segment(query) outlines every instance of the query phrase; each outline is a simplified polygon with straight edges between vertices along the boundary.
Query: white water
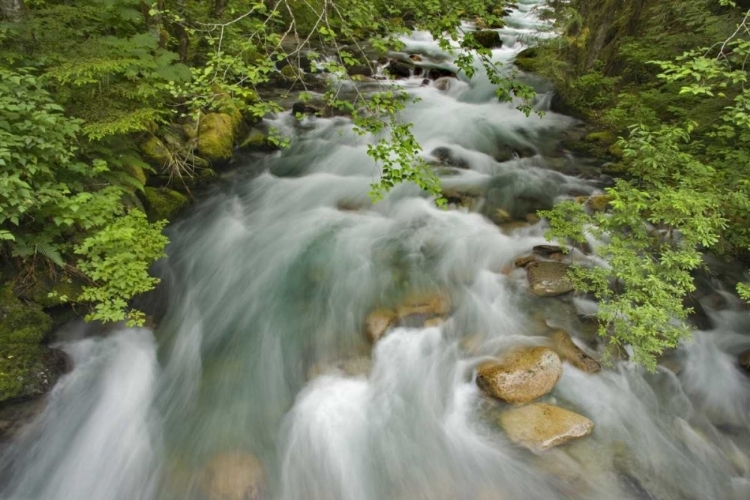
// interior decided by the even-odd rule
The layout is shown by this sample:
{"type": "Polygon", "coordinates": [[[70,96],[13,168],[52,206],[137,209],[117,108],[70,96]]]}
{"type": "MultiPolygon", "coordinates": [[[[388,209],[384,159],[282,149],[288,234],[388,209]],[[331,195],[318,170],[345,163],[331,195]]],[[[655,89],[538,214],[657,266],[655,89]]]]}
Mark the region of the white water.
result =
{"type": "MultiPolygon", "coordinates": [[[[444,186],[482,193],[484,201],[473,209],[438,210],[412,186],[399,186],[385,201],[371,206],[366,194],[378,171],[366,154],[366,142],[350,132],[347,119],[308,118],[299,126],[287,112],[273,124],[297,137],[291,150],[246,164],[227,186],[200,205],[191,217],[169,228],[173,242],[161,270],[169,289],[169,310],[158,331],[125,330],[100,338],[65,342],[64,346],[77,367],[55,387],[46,410],[23,438],[5,451],[2,499],[207,499],[203,469],[216,453],[252,453],[262,461],[267,479],[266,498],[283,500],[476,499],[744,499],[750,497],[750,381],[736,366],[736,354],[750,346],[747,314],[736,307],[715,313],[716,329],[700,333],[675,354],[683,369],[678,376],[663,368],[651,376],[626,362],[592,376],[566,365],[563,379],[545,400],[573,409],[596,422],[594,435],[537,455],[513,446],[493,422],[502,406],[483,397],[471,379],[476,364],[514,344],[543,342],[540,319],[565,328],[583,341],[588,337],[580,314],[591,314],[591,302],[531,298],[523,269],[500,273],[545,238],[542,223],[503,233],[485,217],[499,208],[517,217],[566,195],[595,192],[595,184],[551,171],[543,155],[498,163],[494,158],[503,144],[518,150],[548,152],[558,131],[576,125],[572,119],[555,114],[526,118],[511,105],[496,102],[485,76],[470,82],[453,81],[447,90],[419,86],[419,79],[402,83],[420,100],[405,112],[428,157],[435,147],[448,147],[471,168],[448,172],[444,186]],[[394,302],[408,289],[447,289],[455,306],[450,319],[441,328],[398,328],[371,348],[362,332],[362,319],[376,304],[394,302]],[[370,375],[331,372],[308,381],[310,369],[328,362],[371,358],[370,375]],[[340,205],[364,207],[358,211],[340,210],[340,205]]],[[[529,12],[534,2],[523,2],[502,33],[507,46],[492,53],[498,61],[508,62],[540,24],[529,12]]],[[[434,42],[419,33],[405,40],[406,51],[445,57],[434,42]]]]}

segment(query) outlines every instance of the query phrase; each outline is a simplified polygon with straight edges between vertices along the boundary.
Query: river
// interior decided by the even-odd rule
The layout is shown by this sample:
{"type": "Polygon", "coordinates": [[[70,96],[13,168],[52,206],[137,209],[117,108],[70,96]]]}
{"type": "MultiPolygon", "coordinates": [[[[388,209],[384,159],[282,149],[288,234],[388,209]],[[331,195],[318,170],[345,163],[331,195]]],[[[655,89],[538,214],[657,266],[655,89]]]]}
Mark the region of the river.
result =
{"type": "MultiPolygon", "coordinates": [[[[172,242],[158,271],[165,281],[164,315],[157,330],[123,328],[93,338],[74,326],[60,345],[76,365],[50,393],[48,405],[23,436],[4,449],[0,497],[13,500],[266,499],[292,500],[467,499],[750,499],[750,379],[736,368],[736,353],[749,345],[747,313],[737,304],[709,311],[714,328],[699,332],[672,355],[681,368],[651,374],[625,360],[591,375],[566,364],[561,380],[544,400],[576,411],[595,422],[593,435],[537,454],[512,444],[494,421],[504,406],[484,396],[473,380],[477,365],[516,344],[543,344],[547,330],[540,322],[567,330],[593,350],[601,349],[585,325],[595,303],[578,298],[535,298],[529,293],[525,270],[513,267],[514,260],[544,242],[544,221],[495,224],[486,216],[517,218],[567,196],[596,194],[602,186],[596,177],[561,174],[587,170],[586,161],[554,152],[561,134],[578,126],[574,119],[551,112],[526,118],[512,103],[499,103],[486,76],[423,86],[419,77],[399,82],[418,100],[403,112],[430,161],[435,148],[449,148],[464,168],[440,167],[447,191],[474,194],[465,205],[442,211],[414,186],[401,185],[375,206],[366,195],[379,170],[366,153],[367,140],[352,133],[349,119],[306,117],[299,123],[287,111],[269,121],[294,141],[290,149],[273,154],[240,158],[240,167],[186,217],[168,228],[172,242]],[[440,290],[450,296],[451,314],[443,324],[403,324],[372,346],[361,330],[366,314],[380,304],[393,304],[410,291],[440,290]],[[520,154],[497,161],[507,147],[520,154]]],[[[533,13],[538,2],[527,0],[511,13],[501,34],[505,47],[493,50],[493,58],[510,68],[511,60],[544,25],[533,13]]],[[[404,52],[452,68],[451,60],[427,34],[406,36],[404,52]]],[[[537,109],[547,109],[550,95],[541,94],[537,109]]]]}

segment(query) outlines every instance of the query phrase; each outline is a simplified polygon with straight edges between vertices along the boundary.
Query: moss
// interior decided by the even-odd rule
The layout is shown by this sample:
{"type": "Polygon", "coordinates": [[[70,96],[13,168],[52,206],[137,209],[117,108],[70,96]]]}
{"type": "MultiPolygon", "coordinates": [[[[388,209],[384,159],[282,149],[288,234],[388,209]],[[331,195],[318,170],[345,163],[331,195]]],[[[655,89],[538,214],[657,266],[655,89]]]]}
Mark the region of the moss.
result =
{"type": "Polygon", "coordinates": [[[287,65],[282,68],[280,72],[283,78],[288,81],[293,81],[299,79],[303,77],[303,73],[297,68],[291,65],[287,65]]]}
{"type": "Polygon", "coordinates": [[[166,219],[170,220],[189,204],[189,199],[184,195],[171,189],[146,187],[144,191],[145,204],[150,222],[166,219]]]}
{"type": "Polygon", "coordinates": [[[143,168],[137,165],[130,164],[125,167],[125,170],[142,185],[145,185],[148,180],[148,175],[143,168]]]}
{"type": "Polygon", "coordinates": [[[71,278],[63,278],[57,281],[53,281],[49,279],[39,279],[29,288],[20,290],[16,290],[18,296],[23,299],[31,301],[45,309],[77,301],[78,297],[82,291],[83,284],[80,280],[71,278]]]}
{"type": "Polygon", "coordinates": [[[517,57],[514,61],[515,66],[519,69],[526,72],[536,72],[536,68],[537,60],[532,58],[527,58],[517,57]]]}
{"type": "Polygon", "coordinates": [[[226,113],[210,113],[203,116],[200,122],[198,138],[198,149],[200,156],[204,158],[215,165],[220,165],[227,162],[232,158],[234,142],[238,119],[226,113]]]}
{"type": "Polygon", "coordinates": [[[148,163],[156,168],[161,169],[170,162],[170,153],[168,149],[160,139],[154,135],[150,135],[148,139],[143,143],[141,145],[141,152],[143,153],[144,157],[148,163]]]}
{"type": "Polygon", "coordinates": [[[43,341],[52,324],[51,318],[45,313],[40,305],[28,305],[20,301],[9,287],[2,287],[0,291],[0,345],[7,343],[37,344],[43,341]]]}
{"type": "Polygon", "coordinates": [[[590,143],[592,142],[597,143],[612,144],[616,142],[617,138],[614,132],[608,131],[601,131],[599,132],[594,132],[590,133],[585,137],[585,141],[590,143]]]}
{"type": "Polygon", "coordinates": [[[40,345],[22,344],[0,344],[0,404],[11,400],[24,399],[42,395],[52,387],[65,367],[65,358],[61,352],[40,345]]]}
{"type": "Polygon", "coordinates": [[[502,40],[501,40],[498,32],[490,30],[484,30],[480,31],[472,32],[473,39],[481,46],[487,48],[496,48],[502,46],[502,40]]]}

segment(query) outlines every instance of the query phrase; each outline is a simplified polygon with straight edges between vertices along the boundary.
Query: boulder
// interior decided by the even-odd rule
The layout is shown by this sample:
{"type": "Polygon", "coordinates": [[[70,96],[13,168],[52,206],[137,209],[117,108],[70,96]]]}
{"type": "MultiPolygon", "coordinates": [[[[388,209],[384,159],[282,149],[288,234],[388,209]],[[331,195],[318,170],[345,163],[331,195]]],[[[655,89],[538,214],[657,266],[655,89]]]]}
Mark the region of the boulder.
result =
{"type": "Polygon", "coordinates": [[[584,205],[593,212],[605,212],[607,209],[612,197],[604,194],[600,194],[598,195],[594,195],[589,197],[585,196],[579,196],[575,198],[576,202],[584,205]]]}
{"type": "Polygon", "coordinates": [[[515,260],[514,262],[514,266],[524,268],[533,262],[537,262],[537,256],[535,255],[529,255],[527,256],[521,257],[515,260]]]}
{"type": "Polygon", "coordinates": [[[407,78],[411,77],[412,73],[413,65],[400,61],[391,60],[386,70],[390,75],[397,79],[402,78],[407,78]]]}
{"type": "Polygon", "coordinates": [[[358,76],[370,78],[374,75],[373,69],[370,65],[364,64],[358,64],[348,69],[348,74],[351,76],[358,76]]]}
{"type": "Polygon", "coordinates": [[[203,468],[200,479],[200,487],[205,496],[210,500],[259,500],[263,498],[265,487],[265,474],[260,460],[252,454],[244,452],[229,452],[214,455],[203,468]]]}
{"type": "Polygon", "coordinates": [[[535,254],[547,257],[551,255],[564,252],[564,249],[562,247],[554,245],[537,245],[532,248],[532,250],[535,254]]]}
{"type": "Polygon", "coordinates": [[[531,290],[535,295],[542,297],[552,297],[561,295],[574,291],[573,284],[567,276],[569,265],[557,262],[533,262],[526,267],[528,280],[530,284],[531,290]]]}
{"type": "Polygon", "coordinates": [[[171,189],[165,188],[160,188],[146,187],[143,192],[144,204],[150,221],[153,222],[160,220],[170,220],[175,217],[178,213],[190,203],[189,199],[184,195],[171,189]]]}
{"type": "Polygon", "coordinates": [[[746,350],[740,354],[738,360],[740,367],[749,372],[750,372],[750,350],[746,350]]]}
{"type": "Polygon", "coordinates": [[[0,344],[0,403],[15,400],[25,400],[41,396],[48,392],[55,384],[60,376],[67,371],[68,357],[61,351],[38,344],[25,343],[0,344]]]}
{"type": "Polygon", "coordinates": [[[391,309],[377,309],[368,314],[365,320],[365,330],[368,338],[373,344],[385,335],[386,331],[396,322],[397,318],[396,312],[391,309]]]}
{"type": "Polygon", "coordinates": [[[567,361],[577,368],[588,373],[595,373],[601,370],[601,364],[586,353],[575,344],[569,334],[561,329],[552,334],[551,338],[553,343],[553,348],[558,355],[565,361],[567,361]]]}
{"type": "Polygon", "coordinates": [[[52,319],[36,304],[27,304],[18,299],[9,287],[2,287],[0,291],[0,404],[7,401],[28,399],[42,395],[51,389],[61,374],[66,371],[67,358],[63,352],[41,345],[52,327],[52,319]]]}
{"type": "Polygon", "coordinates": [[[415,315],[423,315],[430,318],[447,316],[450,312],[451,308],[451,303],[450,298],[445,294],[438,291],[433,293],[413,293],[406,297],[397,309],[397,315],[400,320],[415,315]]]}
{"type": "Polygon", "coordinates": [[[255,152],[270,152],[279,150],[279,146],[269,141],[268,136],[260,130],[254,129],[250,131],[250,132],[242,142],[239,147],[244,150],[255,152]]]}
{"type": "Polygon", "coordinates": [[[533,451],[542,451],[590,435],[594,428],[594,423],[587,418],[562,408],[542,403],[536,403],[503,412],[498,418],[499,423],[510,440],[533,451]]]}
{"type": "Polygon", "coordinates": [[[293,116],[302,115],[315,115],[320,113],[320,110],[316,107],[307,104],[302,102],[295,102],[291,108],[293,116]]]}
{"type": "Polygon", "coordinates": [[[461,169],[468,169],[469,167],[468,163],[461,158],[456,156],[454,152],[449,147],[437,147],[429,154],[432,156],[442,164],[461,169]]]}
{"type": "Polygon", "coordinates": [[[236,118],[227,113],[208,113],[201,118],[198,131],[197,143],[199,155],[209,161],[214,166],[226,164],[232,157],[235,135],[237,127],[236,118]]]}
{"type": "Polygon", "coordinates": [[[159,138],[154,135],[150,135],[141,145],[140,148],[145,160],[153,167],[160,170],[166,167],[171,161],[171,154],[169,150],[163,142],[159,138]]]}
{"type": "Polygon", "coordinates": [[[549,348],[543,347],[524,347],[512,351],[499,361],[483,363],[478,369],[477,384],[485,393],[512,404],[520,404],[527,403],[550,392],[562,375],[562,363],[559,356],[549,348]]]}
{"type": "MultiPolygon", "coordinates": [[[[449,296],[441,292],[416,292],[406,296],[395,309],[382,308],[371,311],[365,319],[365,331],[369,340],[374,343],[384,336],[389,328],[398,324],[406,324],[410,326],[416,326],[414,322],[421,326],[428,326],[427,321],[444,318],[450,313],[452,305],[449,296]]],[[[429,325],[437,325],[434,320],[429,325]]]]}
{"type": "Polygon", "coordinates": [[[497,31],[489,30],[482,30],[471,33],[473,39],[476,43],[482,47],[490,49],[495,48],[501,48],[503,43],[497,31]]]}
{"type": "Polygon", "coordinates": [[[441,78],[456,78],[456,73],[448,69],[442,68],[431,68],[427,73],[428,78],[432,80],[437,80],[441,78]]]}

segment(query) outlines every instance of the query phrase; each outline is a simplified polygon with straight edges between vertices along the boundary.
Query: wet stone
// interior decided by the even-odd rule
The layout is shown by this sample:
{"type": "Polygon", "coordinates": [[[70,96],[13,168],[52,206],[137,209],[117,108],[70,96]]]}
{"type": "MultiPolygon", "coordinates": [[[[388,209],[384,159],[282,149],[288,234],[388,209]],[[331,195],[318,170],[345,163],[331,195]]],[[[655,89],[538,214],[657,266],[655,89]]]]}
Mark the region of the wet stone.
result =
{"type": "Polygon", "coordinates": [[[553,349],[563,360],[568,362],[577,368],[588,373],[595,373],[601,370],[601,366],[599,362],[594,359],[576,345],[569,334],[563,330],[559,330],[552,334],[553,349]]]}
{"type": "Polygon", "coordinates": [[[257,457],[249,453],[241,452],[230,452],[214,455],[203,469],[201,477],[201,489],[209,500],[262,500],[265,488],[265,476],[262,464],[257,457]]]}
{"type": "Polygon", "coordinates": [[[526,267],[528,280],[532,291],[535,295],[542,297],[553,297],[565,294],[574,291],[573,283],[567,278],[568,265],[557,262],[533,262],[526,267]]]}
{"type": "Polygon", "coordinates": [[[533,451],[543,451],[589,435],[594,430],[594,423],[587,418],[562,408],[543,403],[535,403],[503,412],[497,419],[510,440],[533,451]]]}
{"type": "Polygon", "coordinates": [[[497,362],[490,362],[484,363],[478,367],[477,384],[485,393],[511,404],[520,404],[532,401],[550,392],[561,377],[563,368],[560,358],[555,352],[545,347],[526,347],[513,350],[497,362]]]}

